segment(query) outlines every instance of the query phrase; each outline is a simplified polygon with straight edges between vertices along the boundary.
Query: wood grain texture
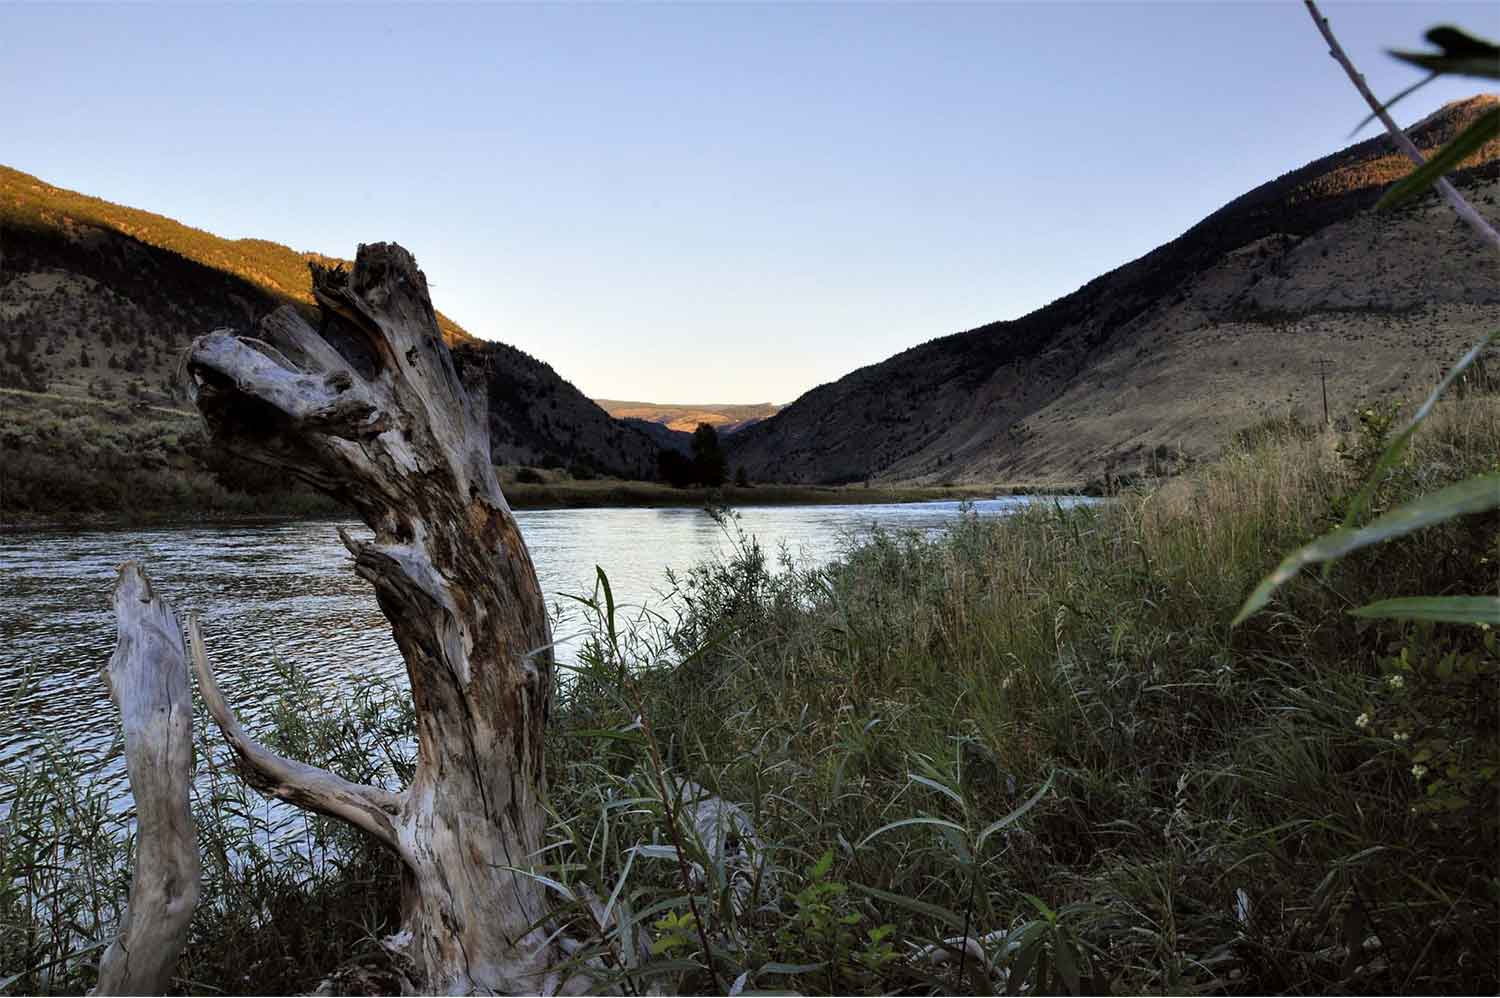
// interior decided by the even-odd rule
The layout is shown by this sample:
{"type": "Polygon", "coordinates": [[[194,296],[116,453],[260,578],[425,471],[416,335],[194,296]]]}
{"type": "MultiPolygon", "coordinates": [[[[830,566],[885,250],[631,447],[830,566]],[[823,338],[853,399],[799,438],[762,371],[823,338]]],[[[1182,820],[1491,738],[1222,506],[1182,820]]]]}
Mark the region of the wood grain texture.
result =
{"type": "Polygon", "coordinates": [[[185,363],[195,401],[217,442],[237,454],[273,466],[353,506],[375,535],[367,541],[343,533],[356,573],[370,582],[404,658],[416,711],[419,756],[411,784],[398,796],[360,787],[266,752],[243,734],[203,663],[199,669],[214,716],[257,787],[291,802],[345,818],[393,848],[404,863],[403,926],[387,945],[408,961],[421,989],[438,993],[533,993],[565,986],[553,969],[564,957],[546,924],[548,908],[538,882],[525,875],[543,842],[545,782],[541,737],[551,704],[554,668],[544,601],[527,549],[491,466],[485,396],[462,383],[439,330],[423,275],[408,251],[391,244],[361,245],[352,271],[314,267],[314,294],[323,314],[317,330],[290,308],[271,314],[252,338],[221,330],[195,340],[185,363]]]}
{"type": "Polygon", "coordinates": [[[101,958],[97,995],[161,994],[167,992],[176,963],[183,949],[200,888],[201,866],[188,798],[193,774],[192,703],[181,629],[172,608],[153,593],[150,583],[137,561],[121,565],[112,596],[118,625],[117,645],[103,676],[120,716],[129,783],[135,803],[137,826],[135,861],[127,908],[118,935],[101,958]]]}

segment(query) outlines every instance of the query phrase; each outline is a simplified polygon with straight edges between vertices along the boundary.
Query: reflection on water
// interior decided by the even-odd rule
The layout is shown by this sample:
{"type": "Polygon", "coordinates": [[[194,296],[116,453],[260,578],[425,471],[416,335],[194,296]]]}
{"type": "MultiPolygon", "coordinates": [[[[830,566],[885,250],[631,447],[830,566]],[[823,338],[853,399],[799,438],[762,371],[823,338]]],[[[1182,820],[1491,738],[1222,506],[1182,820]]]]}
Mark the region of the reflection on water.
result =
{"type": "MultiPolygon", "coordinates": [[[[260,691],[273,681],[276,660],[297,667],[327,696],[351,689],[371,675],[404,676],[402,662],[368,584],[354,575],[334,522],[220,524],[143,529],[0,533],[0,767],[19,763],[50,736],[104,765],[117,725],[100,673],[116,642],[109,597],[117,565],[130,558],[142,560],[158,592],[180,612],[199,611],[208,650],[230,702],[253,722],[260,691]]],[[[700,508],[521,511],[517,515],[548,600],[567,610],[560,594],[589,594],[599,565],[607,572],[618,605],[659,607],[666,598],[665,569],[682,569],[730,550],[724,529],[700,508]]],[[[809,562],[822,563],[837,553],[841,544],[876,525],[892,529],[937,530],[955,520],[958,502],[893,505],[757,507],[741,511],[741,526],[772,553],[783,543],[809,562]]],[[[1031,500],[1009,497],[973,504],[980,515],[1002,515],[1031,500]]],[[[123,762],[115,758],[106,764],[124,792],[123,762]]],[[[565,621],[556,628],[560,640],[572,630],[565,621]]],[[[558,655],[568,658],[573,648],[564,642],[558,655]]]]}

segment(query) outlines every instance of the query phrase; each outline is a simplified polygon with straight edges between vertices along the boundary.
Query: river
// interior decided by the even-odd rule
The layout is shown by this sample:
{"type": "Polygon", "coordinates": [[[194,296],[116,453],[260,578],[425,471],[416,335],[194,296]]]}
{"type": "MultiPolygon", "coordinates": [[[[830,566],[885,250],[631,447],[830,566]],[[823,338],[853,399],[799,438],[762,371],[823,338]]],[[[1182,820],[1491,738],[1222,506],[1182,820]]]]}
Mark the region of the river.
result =
{"type": "MultiPolygon", "coordinates": [[[[89,756],[124,793],[123,761],[111,751],[118,725],[99,673],[116,643],[110,596],[117,566],[131,557],[143,561],[156,589],[180,611],[199,611],[208,651],[230,702],[251,719],[278,662],[301,669],[324,695],[336,695],[373,676],[404,677],[402,662],[368,584],[353,574],[334,521],[215,523],[130,529],[48,530],[0,532],[0,768],[25,764],[48,740],[89,756]]],[[[598,565],[607,573],[618,605],[630,614],[647,605],[670,612],[665,572],[725,555],[731,546],[728,532],[698,507],[519,511],[517,517],[555,616],[560,659],[576,654],[578,625],[565,594],[591,594],[598,565]]],[[[961,511],[956,501],[905,504],[747,507],[739,512],[739,525],[773,556],[783,543],[804,563],[824,563],[872,527],[933,532],[953,523],[961,511]]],[[[970,504],[979,516],[1002,516],[1045,497],[1005,497],[970,504]]]]}

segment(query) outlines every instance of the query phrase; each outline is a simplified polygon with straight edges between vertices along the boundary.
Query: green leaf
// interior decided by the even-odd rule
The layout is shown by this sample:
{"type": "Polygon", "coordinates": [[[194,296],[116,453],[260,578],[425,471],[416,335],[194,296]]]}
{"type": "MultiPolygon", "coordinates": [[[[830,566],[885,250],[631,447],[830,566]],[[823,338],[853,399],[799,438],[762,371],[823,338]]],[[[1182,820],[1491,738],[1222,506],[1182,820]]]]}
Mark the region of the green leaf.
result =
{"type": "Polygon", "coordinates": [[[601,923],[608,925],[610,914],[616,903],[627,880],[635,859],[638,854],[634,851],[630,851],[627,856],[627,860],[614,888],[605,906],[601,923]]]}
{"type": "Polygon", "coordinates": [[[1073,941],[1066,938],[1058,938],[1054,940],[1053,952],[1054,962],[1058,975],[1062,980],[1070,995],[1078,996],[1080,989],[1080,973],[1076,954],[1073,948],[1073,941]]]}
{"type": "MultiPolygon", "coordinates": [[[[1039,931],[1031,935],[1016,951],[1009,964],[1010,973],[1007,988],[1007,995],[1019,995],[1025,987],[1039,956],[1043,953],[1045,948],[1039,931]]],[[[1031,923],[1025,929],[1030,929],[1034,926],[1046,927],[1040,923],[1031,923]]]]}
{"type": "Polygon", "coordinates": [[[913,781],[944,794],[962,807],[963,799],[957,792],[940,782],[914,773],[908,773],[908,778],[913,781]]]}
{"type": "Polygon", "coordinates": [[[795,964],[776,962],[769,962],[760,966],[756,971],[757,975],[764,974],[799,975],[819,970],[827,966],[827,960],[815,963],[801,964],[795,964]]]}
{"type": "Polygon", "coordinates": [[[952,829],[964,835],[968,833],[962,826],[952,821],[928,817],[917,817],[896,821],[881,827],[868,835],[857,844],[856,848],[862,847],[878,836],[888,831],[905,826],[926,825],[952,829]]]}
{"type": "Polygon", "coordinates": [[[500,869],[519,874],[534,880],[553,890],[568,901],[577,901],[576,897],[570,888],[556,880],[531,870],[510,866],[501,866],[500,869]]]}
{"type": "Polygon", "coordinates": [[[611,652],[618,661],[619,671],[618,678],[623,686],[625,665],[619,654],[619,647],[615,616],[615,602],[607,575],[601,566],[596,565],[596,574],[599,587],[603,589],[605,597],[606,624],[611,652]]]}
{"type": "Polygon", "coordinates": [[[1409,423],[1385,448],[1369,475],[1365,484],[1352,500],[1343,522],[1344,527],[1353,527],[1362,511],[1367,508],[1383,474],[1400,458],[1415,431],[1431,412],[1440,398],[1456,379],[1476,361],[1500,334],[1497,329],[1472,347],[1458,360],[1418,409],[1409,423]]]}
{"type": "Polygon", "coordinates": [[[1469,624],[1487,623],[1493,626],[1500,626],[1500,597],[1454,596],[1450,597],[1410,597],[1381,600],[1349,611],[1350,615],[1369,618],[1385,618],[1469,624]]]}
{"type": "Polygon", "coordinates": [[[1484,56],[1500,64],[1500,46],[1486,39],[1480,38],[1452,25],[1440,25],[1428,31],[1425,36],[1428,41],[1442,49],[1445,54],[1453,56],[1472,55],[1484,56]]]}
{"type": "Polygon", "coordinates": [[[1010,813],[985,828],[979,833],[976,843],[976,849],[982,849],[984,844],[988,837],[1013,823],[1034,807],[1052,786],[1055,776],[1055,769],[1039,790],[1030,798],[1010,813]]]}
{"type": "Polygon", "coordinates": [[[1500,135],[1500,107],[1492,107],[1477,117],[1463,132],[1448,143],[1426,162],[1389,189],[1377,204],[1377,209],[1387,209],[1398,205],[1424,192],[1440,178],[1491,140],[1500,135]]]}
{"type": "Polygon", "coordinates": [[[1023,897],[1046,919],[1049,924],[1056,922],[1057,918],[1056,913],[1043,901],[1034,895],[1023,893],[1023,897]]]}
{"type": "Polygon", "coordinates": [[[580,729],[582,730],[563,732],[565,737],[578,738],[593,738],[623,741],[636,744],[645,744],[645,737],[641,730],[637,729],[630,730],[608,729],[580,729]]]}
{"type": "Polygon", "coordinates": [[[1426,39],[1443,51],[1436,53],[1390,51],[1391,56],[1435,73],[1467,75],[1500,80],[1500,48],[1496,44],[1449,25],[1434,27],[1426,33],[1426,39]]]}
{"type": "Polygon", "coordinates": [[[967,928],[965,920],[959,915],[937,905],[855,883],[853,887],[864,894],[896,905],[916,913],[925,915],[947,925],[962,934],[967,928]]]}
{"type": "Polygon", "coordinates": [[[1264,578],[1245,603],[1231,624],[1236,626],[1265,606],[1276,589],[1308,565],[1340,558],[1357,549],[1389,540],[1462,515],[1487,511],[1500,505],[1500,472],[1471,478],[1417,499],[1389,511],[1362,528],[1352,529],[1341,527],[1292,552],[1274,571],[1264,578]]]}

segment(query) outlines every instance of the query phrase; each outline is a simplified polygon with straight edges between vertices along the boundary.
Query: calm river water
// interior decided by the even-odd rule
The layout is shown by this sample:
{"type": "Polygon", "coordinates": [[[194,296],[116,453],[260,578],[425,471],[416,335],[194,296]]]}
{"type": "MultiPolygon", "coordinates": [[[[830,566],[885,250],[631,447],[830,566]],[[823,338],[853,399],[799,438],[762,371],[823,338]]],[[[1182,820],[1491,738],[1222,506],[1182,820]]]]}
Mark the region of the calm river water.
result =
{"type": "MultiPolygon", "coordinates": [[[[372,675],[403,677],[402,662],[368,584],[354,575],[333,521],[265,524],[210,524],[131,529],[0,532],[0,768],[22,764],[49,738],[90,757],[124,790],[123,762],[110,754],[117,723],[99,673],[116,643],[109,598],[117,565],[132,557],[144,562],[157,590],[179,610],[199,610],[209,652],[229,701],[253,720],[258,692],[274,680],[275,661],[298,666],[328,695],[351,687],[372,675]]],[[[662,607],[667,595],[666,568],[682,570],[731,550],[725,530],[700,508],[522,511],[517,514],[548,600],[566,614],[565,594],[591,594],[597,564],[607,572],[618,605],[662,607]]],[[[806,562],[825,563],[848,541],[878,525],[889,529],[942,530],[960,515],[958,502],[889,505],[751,507],[741,510],[741,525],[773,556],[783,542],[806,562]]],[[[1040,498],[1012,497],[973,503],[980,516],[1004,515],[1040,498]]],[[[561,659],[572,654],[566,636],[578,629],[564,616],[556,626],[561,659]]]]}

